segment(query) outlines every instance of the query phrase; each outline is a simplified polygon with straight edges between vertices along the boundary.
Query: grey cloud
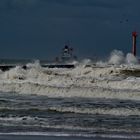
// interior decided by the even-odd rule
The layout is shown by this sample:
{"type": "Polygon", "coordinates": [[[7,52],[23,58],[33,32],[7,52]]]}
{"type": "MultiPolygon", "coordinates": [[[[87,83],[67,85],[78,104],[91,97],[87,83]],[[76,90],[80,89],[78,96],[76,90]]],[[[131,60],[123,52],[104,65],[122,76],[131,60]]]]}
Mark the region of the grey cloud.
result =
{"type": "Polygon", "coordinates": [[[130,2],[132,1],[130,0],[122,0],[118,2],[117,0],[41,0],[39,1],[43,1],[47,3],[47,2],[49,3],[53,3],[65,5],[74,6],[85,6],[83,7],[87,6],[94,7],[111,8],[115,8],[123,6],[125,6],[130,2]]]}
{"type": "Polygon", "coordinates": [[[106,0],[0,0],[0,6],[1,8],[8,7],[13,8],[20,7],[31,6],[35,5],[39,5],[39,3],[42,4],[56,4],[60,5],[75,6],[82,6],[80,7],[85,6],[83,7],[87,6],[94,7],[111,8],[115,8],[119,7],[124,6],[131,1],[129,0],[122,0],[119,2],[116,0],[110,0],[112,1],[106,0]]]}
{"type": "Polygon", "coordinates": [[[22,8],[23,7],[24,8],[28,6],[32,6],[36,4],[38,4],[36,3],[40,1],[38,0],[0,0],[0,7],[1,11],[3,9],[12,9],[20,7],[22,8]]]}
{"type": "Polygon", "coordinates": [[[40,0],[1,0],[0,3],[4,5],[10,3],[8,4],[17,5],[22,5],[33,4],[37,2],[38,1],[40,0]]]}

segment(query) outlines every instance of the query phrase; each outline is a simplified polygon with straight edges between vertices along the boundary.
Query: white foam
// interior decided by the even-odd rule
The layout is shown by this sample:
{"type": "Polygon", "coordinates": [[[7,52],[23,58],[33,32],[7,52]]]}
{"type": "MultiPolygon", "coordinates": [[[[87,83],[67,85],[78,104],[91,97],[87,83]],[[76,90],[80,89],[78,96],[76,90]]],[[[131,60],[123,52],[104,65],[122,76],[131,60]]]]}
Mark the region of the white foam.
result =
{"type": "Polygon", "coordinates": [[[11,69],[10,70],[5,72],[3,75],[3,72],[1,77],[5,79],[14,80],[14,79],[18,79],[22,78],[20,79],[25,79],[25,75],[26,71],[21,68],[20,66],[16,66],[15,68],[11,69]]]}
{"type": "Polygon", "coordinates": [[[55,111],[64,112],[71,112],[75,113],[88,114],[98,114],[107,115],[122,116],[138,115],[140,116],[140,111],[137,109],[120,108],[107,108],[109,109],[105,108],[107,109],[103,108],[86,108],[70,107],[51,107],[50,109],[55,111]]]}
{"type": "Polygon", "coordinates": [[[134,77],[133,75],[130,77],[126,75],[121,74],[121,71],[129,70],[133,72],[134,70],[140,71],[140,66],[138,65],[126,65],[126,64],[114,66],[115,65],[107,65],[103,67],[96,66],[91,64],[91,65],[87,67],[84,65],[78,65],[76,68],[72,69],[60,69],[56,68],[52,69],[46,68],[42,68],[39,63],[40,62],[35,62],[35,64],[28,64],[28,69],[24,71],[21,67],[17,66],[17,67],[5,72],[1,72],[0,75],[0,91],[5,92],[14,92],[22,94],[30,94],[45,95],[49,97],[81,97],[104,98],[110,98],[138,100],[140,100],[140,78],[134,77]]]}

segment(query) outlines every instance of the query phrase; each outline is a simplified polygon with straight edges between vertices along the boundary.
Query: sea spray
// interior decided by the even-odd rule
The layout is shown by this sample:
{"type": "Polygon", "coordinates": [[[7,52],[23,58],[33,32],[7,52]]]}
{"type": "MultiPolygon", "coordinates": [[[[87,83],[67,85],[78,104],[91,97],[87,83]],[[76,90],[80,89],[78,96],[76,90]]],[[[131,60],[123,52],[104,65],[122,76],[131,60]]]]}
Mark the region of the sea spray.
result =
{"type": "MultiPolygon", "coordinates": [[[[140,84],[140,80],[136,78],[134,81],[130,80],[131,78],[135,76],[135,68],[137,65],[133,68],[133,64],[131,67],[127,64],[119,65],[109,65],[106,63],[98,63],[98,65],[95,64],[93,65],[91,60],[85,59],[83,62],[79,63],[76,67],[72,69],[68,69],[64,68],[63,69],[53,68],[42,68],[38,60],[34,63],[27,64],[27,68],[26,70],[21,67],[17,66],[17,67],[5,72],[0,73],[0,90],[3,92],[13,92],[20,93],[25,94],[23,93],[29,94],[46,95],[51,97],[55,96],[56,97],[72,97],[76,96],[81,97],[91,97],[96,98],[94,97],[118,98],[122,98],[133,99],[129,96],[139,100],[140,84]],[[122,95],[120,97],[120,93],[125,93],[122,95]],[[127,79],[128,77],[130,77],[128,81],[127,79]]],[[[124,62],[125,58],[121,51],[113,51],[111,59],[109,60],[115,64],[119,64],[120,62],[124,62]]],[[[129,54],[127,57],[127,61],[133,63],[135,62],[133,57],[129,54]]],[[[137,74],[140,73],[138,67],[136,70],[137,74]]]]}
{"type": "Polygon", "coordinates": [[[113,50],[111,53],[108,63],[110,64],[119,65],[123,63],[124,63],[124,55],[122,51],[117,50],[113,50]]]}
{"type": "Polygon", "coordinates": [[[38,60],[34,60],[34,62],[33,63],[29,63],[26,65],[28,69],[29,68],[34,68],[41,69],[40,61],[38,60]]]}
{"type": "Polygon", "coordinates": [[[97,61],[96,64],[97,67],[106,67],[108,65],[107,62],[99,61],[97,61]]]}
{"type": "Polygon", "coordinates": [[[129,64],[138,64],[138,60],[137,59],[132,53],[128,53],[126,57],[126,63],[129,64]]]}
{"type": "Polygon", "coordinates": [[[85,59],[84,59],[78,62],[78,60],[75,66],[79,68],[83,68],[82,69],[86,67],[88,65],[92,65],[93,64],[92,60],[91,60],[87,58],[85,59]]]}
{"type": "Polygon", "coordinates": [[[88,65],[92,64],[92,60],[90,59],[84,59],[84,61],[83,59],[81,63],[84,65],[88,65]]]}
{"type": "Polygon", "coordinates": [[[39,135],[42,133],[46,135],[50,134],[53,136],[59,135],[72,136],[83,136],[90,137],[93,135],[92,139],[107,137],[106,138],[116,138],[132,139],[132,137],[139,139],[140,129],[140,78],[134,75],[139,73],[140,69],[135,60],[129,53],[126,58],[122,55],[112,55],[113,65],[108,65],[108,63],[100,62],[93,64],[88,60],[84,61],[81,66],[79,62],[75,68],[42,68],[39,62],[27,64],[27,69],[17,66],[17,67],[5,72],[0,72],[0,122],[1,126],[0,133],[6,135],[10,132],[10,135],[39,135]],[[122,70],[124,73],[120,73],[122,70]]]}
{"type": "Polygon", "coordinates": [[[110,57],[108,63],[109,64],[119,65],[123,64],[130,65],[134,65],[138,64],[138,59],[131,53],[129,53],[125,56],[127,57],[125,57],[123,52],[118,50],[113,50],[110,55],[110,57]]]}
{"type": "Polygon", "coordinates": [[[16,66],[15,68],[11,69],[10,70],[3,73],[2,74],[1,78],[7,79],[8,81],[8,79],[10,80],[19,79],[23,79],[21,80],[26,79],[26,71],[24,69],[23,70],[21,66],[16,66]]]}

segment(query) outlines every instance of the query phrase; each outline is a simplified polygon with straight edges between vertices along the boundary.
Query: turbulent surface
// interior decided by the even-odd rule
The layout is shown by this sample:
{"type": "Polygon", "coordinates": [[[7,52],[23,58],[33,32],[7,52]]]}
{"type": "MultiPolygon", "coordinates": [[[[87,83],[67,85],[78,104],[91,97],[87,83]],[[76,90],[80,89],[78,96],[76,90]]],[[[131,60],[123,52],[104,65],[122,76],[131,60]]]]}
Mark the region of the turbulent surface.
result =
{"type": "Polygon", "coordinates": [[[140,129],[140,77],[140,69],[139,65],[111,65],[100,63],[92,65],[85,65],[79,64],[73,69],[56,69],[43,68],[38,64],[27,64],[28,69],[24,71],[20,66],[5,72],[0,71],[0,88],[1,92],[0,97],[0,133],[24,133],[30,132],[47,133],[63,135],[82,136],[91,137],[96,136],[109,137],[132,138],[139,139],[140,129]]]}
{"type": "Polygon", "coordinates": [[[81,97],[106,98],[115,99],[129,99],[140,100],[140,78],[138,77],[140,74],[140,67],[136,66],[132,66],[122,65],[118,66],[108,65],[102,67],[97,65],[96,66],[92,65],[88,66],[80,65],[73,69],[51,69],[43,68],[38,64],[28,64],[28,69],[26,70],[22,69],[19,65],[15,68],[5,72],[0,72],[0,88],[1,92],[9,92],[29,94],[45,95],[49,97],[81,97]]]}
{"type": "Polygon", "coordinates": [[[0,131],[3,135],[5,133],[16,134],[18,131],[18,134],[39,134],[48,135],[50,134],[58,136],[58,135],[63,136],[69,136],[67,135],[76,136],[80,136],[91,137],[100,136],[109,137],[107,136],[126,138],[139,138],[140,128],[140,118],[139,114],[140,106],[140,101],[120,100],[101,99],[93,98],[95,99],[83,98],[49,98],[45,96],[27,95],[10,94],[0,93],[0,131]]]}

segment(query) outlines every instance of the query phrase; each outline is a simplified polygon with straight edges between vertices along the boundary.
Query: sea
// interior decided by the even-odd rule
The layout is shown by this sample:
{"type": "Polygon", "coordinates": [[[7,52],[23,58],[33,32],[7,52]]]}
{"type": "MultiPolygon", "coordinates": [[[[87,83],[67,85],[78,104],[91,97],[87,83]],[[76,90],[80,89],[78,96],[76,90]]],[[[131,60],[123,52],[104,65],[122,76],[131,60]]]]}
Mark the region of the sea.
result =
{"type": "Polygon", "coordinates": [[[21,140],[25,139],[44,140],[44,139],[51,140],[62,140],[66,139],[71,140],[134,140],[140,140],[140,65],[136,63],[129,63],[118,63],[118,58],[115,65],[107,62],[101,62],[93,63],[89,60],[85,60],[81,62],[74,62],[75,68],[52,68],[42,67],[40,62],[38,61],[26,63],[27,69],[23,69],[22,64],[24,62],[16,63],[15,67],[5,71],[0,71],[0,140],[21,140]]]}

